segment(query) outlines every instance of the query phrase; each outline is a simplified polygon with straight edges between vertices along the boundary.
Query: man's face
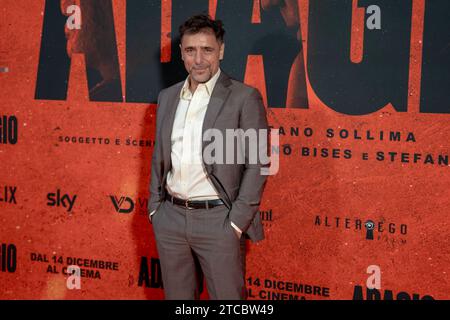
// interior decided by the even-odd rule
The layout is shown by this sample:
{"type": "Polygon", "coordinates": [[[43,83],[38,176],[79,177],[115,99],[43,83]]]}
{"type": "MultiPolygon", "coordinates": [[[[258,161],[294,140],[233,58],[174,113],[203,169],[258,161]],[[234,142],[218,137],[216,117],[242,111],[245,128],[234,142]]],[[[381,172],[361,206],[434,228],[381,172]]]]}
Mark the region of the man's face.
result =
{"type": "Polygon", "coordinates": [[[185,67],[190,76],[191,82],[194,86],[199,83],[204,83],[211,79],[214,74],[218,71],[220,62],[223,58],[224,50],[224,44],[219,42],[212,31],[206,29],[195,34],[184,34],[182,38],[180,46],[182,59],[184,62],[185,67]]]}

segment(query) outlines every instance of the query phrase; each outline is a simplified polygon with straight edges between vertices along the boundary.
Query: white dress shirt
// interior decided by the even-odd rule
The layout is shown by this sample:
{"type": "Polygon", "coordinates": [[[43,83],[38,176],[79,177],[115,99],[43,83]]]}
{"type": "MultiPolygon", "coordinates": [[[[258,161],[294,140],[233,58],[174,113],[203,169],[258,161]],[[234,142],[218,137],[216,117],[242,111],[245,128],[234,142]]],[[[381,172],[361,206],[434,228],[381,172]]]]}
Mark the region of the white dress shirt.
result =
{"type": "MultiPolygon", "coordinates": [[[[221,72],[220,68],[213,77],[207,83],[199,83],[195,91],[191,93],[188,76],[180,92],[180,100],[176,111],[171,138],[171,156],[172,166],[171,170],[168,174],[166,187],[168,192],[173,196],[184,199],[201,200],[220,199],[219,194],[208,177],[203,163],[202,152],[202,132],[203,122],[212,92],[221,72]]],[[[241,231],[232,221],[231,224],[240,235],[241,231]]]]}

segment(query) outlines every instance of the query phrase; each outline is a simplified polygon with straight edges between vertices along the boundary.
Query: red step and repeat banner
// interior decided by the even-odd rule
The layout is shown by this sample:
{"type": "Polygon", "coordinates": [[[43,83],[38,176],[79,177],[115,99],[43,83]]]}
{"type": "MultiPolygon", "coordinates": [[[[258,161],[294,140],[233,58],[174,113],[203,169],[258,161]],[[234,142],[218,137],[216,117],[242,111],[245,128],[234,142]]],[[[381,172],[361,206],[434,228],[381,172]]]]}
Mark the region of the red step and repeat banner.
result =
{"type": "Polygon", "coordinates": [[[151,224],[147,219],[151,157],[154,143],[156,100],[160,90],[186,78],[179,51],[178,26],[191,15],[205,11],[225,23],[225,57],[220,67],[232,77],[259,88],[264,98],[270,125],[280,131],[280,145],[271,152],[279,154],[279,171],[268,179],[259,213],[264,223],[266,239],[256,244],[247,242],[247,282],[249,299],[450,299],[450,177],[449,173],[450,109],[450,3],[446,0],[161,0],[2,0],[0,26],[0,299],[163,299],[164,295],[160,266],[151,224]],[[79,286],[72,287],[70,267],[78,266],[81,275],[79,286]]]}

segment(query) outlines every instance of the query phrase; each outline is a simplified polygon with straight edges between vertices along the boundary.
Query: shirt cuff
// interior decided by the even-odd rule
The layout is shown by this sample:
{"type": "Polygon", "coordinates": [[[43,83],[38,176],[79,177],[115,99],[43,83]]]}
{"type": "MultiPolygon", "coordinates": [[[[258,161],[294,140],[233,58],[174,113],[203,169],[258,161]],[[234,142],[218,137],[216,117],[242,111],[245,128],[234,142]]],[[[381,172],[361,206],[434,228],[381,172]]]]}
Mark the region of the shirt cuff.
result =
{"type": "Polygon", "coordinates": [[[240,233],[238,234],[242,234],[242,230],[240,230],[240,228],[236,226],[232,221],[231,223],[232,227],[237,231],[240,233]]]}

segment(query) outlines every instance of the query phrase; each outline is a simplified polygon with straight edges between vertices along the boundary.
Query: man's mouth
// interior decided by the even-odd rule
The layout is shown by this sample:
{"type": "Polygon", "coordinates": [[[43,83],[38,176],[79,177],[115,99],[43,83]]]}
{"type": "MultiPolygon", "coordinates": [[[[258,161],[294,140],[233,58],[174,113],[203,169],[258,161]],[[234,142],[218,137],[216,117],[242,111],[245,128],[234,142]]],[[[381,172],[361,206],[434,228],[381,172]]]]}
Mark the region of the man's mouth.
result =
{"type": "Polygon", "coordinates": [[[207,70],[209,68],[205,67],[203,68],[193,68],[194,71],[199,72],[203,72],[207,70]]]}

